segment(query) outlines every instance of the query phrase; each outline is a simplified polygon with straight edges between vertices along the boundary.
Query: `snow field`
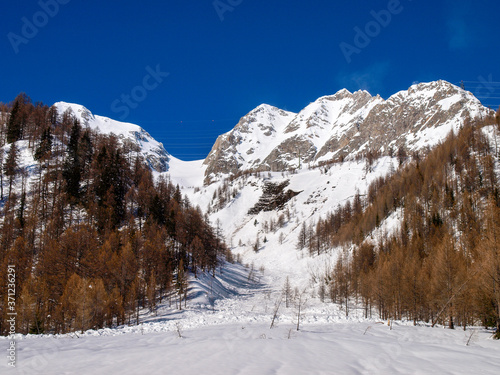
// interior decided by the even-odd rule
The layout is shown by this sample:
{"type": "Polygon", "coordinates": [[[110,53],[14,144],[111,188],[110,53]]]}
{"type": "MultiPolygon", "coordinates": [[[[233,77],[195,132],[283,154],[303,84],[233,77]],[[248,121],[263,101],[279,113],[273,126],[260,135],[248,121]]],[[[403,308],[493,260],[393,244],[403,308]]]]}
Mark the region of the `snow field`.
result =
{"type": "MultiPolygon", "coordinates": [[[[295,331],[293,325],[283,324],[271,330],[266,324],[224,324],[180,331],[180,338],[178,332],[134,334],[115,336],[92,336],[77,338],[28,339],[19,342],[19,367],[11,373],[26,374],[163,374],[167,373],[186,374],[233,374],[244,375],[265,374],[446,374],[497,374],[500,362],[497,343],[487,339],[489,334],[481,330],[476,331],[470,343],[466,345],[470,332],[453,331],[436,328],[395,325],[391,331],[385,324],[345,322],[325,325],[307,325],[300,331],[295,331]]],[[[0,371],[6,374],[5,364],[1,364],[0,371]]]]}

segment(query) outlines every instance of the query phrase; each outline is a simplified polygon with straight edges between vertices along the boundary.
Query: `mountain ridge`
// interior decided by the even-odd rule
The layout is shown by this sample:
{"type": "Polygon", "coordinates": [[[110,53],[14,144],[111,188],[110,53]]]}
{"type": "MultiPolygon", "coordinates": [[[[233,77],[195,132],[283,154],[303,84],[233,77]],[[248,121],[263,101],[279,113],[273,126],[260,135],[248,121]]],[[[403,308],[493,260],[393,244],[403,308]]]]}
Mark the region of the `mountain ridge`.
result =
{"type": "Polygon", "coordinates": [[[352,92],[344,88],[332,95],[321,96],[297,113],[286,111],[271,105],[262,103],[242,117],[231,130],[218,136],[211,150],[205,159],[190,163],[175,158],[143,128],[138,125],[114,120],[106,117],[95,115],[82,105],[60,102],[54,104],[61,114],[70,109],[82,124],[105,133],[115,133],[121,140],[128,139],[131,146],[140,152],[151,169],[159,173],[169,172],[172,178],[182,181],[184,167],[196,164],[197,174],[203,173],[203,178],[189,178],[190,182],[203,180],[203,186],[244,171],[262,172],[267,171],[292,171],[310,165],[316,165],[372,152],[391,156],[402,146],[409,153],[433,146],[443,139],[450,131],[459,129],[467,119],[475,119],[493,113],[481,104],[472,94],[446,81],[441,80],[415,84],[384,99],[378,95],[373,96],[364,89],[352,92]]]}
{"type": "Polygon", "coordinates": [[[261,105],[244,116],[232,130],[219,136],[204,163],[207,167],[204,183],[210,183],[225,175],[233,174],[240,170],[266,171],[283,171],[295,169],[301,165],[322,162],[338,158],[343,158],[371,150],[378,150],[383,153],[389,153],[402,146],[409,151],[417,151],[427,146],[432,146],[442,139],[452,130],[457,130],[467,118],[486,117],[491,111],[485,107],[470,93],[448,82],[440,80],[427,83],[416,84],[405,90],[399,91],[385,100],[378,95],[373,96],[363,89],[352,93],[345,88],[332,95],[323,96],[311,103],[298,113],[286,112],[273,106],[261,105]],[[250,129],[254,129],[254,137],[249,135],[250,129]],[[283,131],[279,131],[287,121],[283,131]]]}

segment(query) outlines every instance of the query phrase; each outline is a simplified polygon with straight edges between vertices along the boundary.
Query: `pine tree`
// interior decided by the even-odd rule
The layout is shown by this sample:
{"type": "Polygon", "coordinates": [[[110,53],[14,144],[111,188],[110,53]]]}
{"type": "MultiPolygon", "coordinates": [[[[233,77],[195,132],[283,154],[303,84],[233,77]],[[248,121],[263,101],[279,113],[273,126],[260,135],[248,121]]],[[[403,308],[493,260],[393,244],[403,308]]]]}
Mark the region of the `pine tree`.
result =
{"type": "Polygon", "coordinates": [[[46,159],[50,158],[50,156],[52,149],[52,145],[53,139],[50,126],[49,128],[48,126],[42,133],[39,145],[36,150],[34,156],[35,160],[39,161],[43,161],[46,159]]]}
{"type": "Polygon", "coordinates": [[[106,227],[115,228],[125,219],[126,215],[125,196],[130,186],[129,178],[128,174],[129,166],[118,147],[116,138],[110,137],[107,143],[103,144],[97,154],[94,167],[94,190],[98,205],[101,213],[98,218],[99,226],[101,230],[106,227]]]}
{"type": "Polygon", "coordinates": [[[447,232],[441,243],[437,246],[432,269],[432,285],[435,296],[436,305],[442,309],[445,308],[448,313],[448,328],[453,329],[455,325],[454,319],[456,312],[454,306],[459,288],[463,283],[465,279],[464,270],[464,261],[462,256],[456,249],[456,245],[454,240],[447,232]]]}
{"type": "Polygon", "coordinates": [[[29,286],[30,282],[26,282],[23,287],[22,291],[20,294],[20,304],[19,319],[18,326],[21,332],[34,334],[38,334],[43,333],[42,325],[41,321],[34,322],[39,319],[35,319],[36,311],[35,297],[31,294],[29,286]]]}
{"type": "Polygon", "coordinates": [[[30,115],[30,111],[33,109],[33,105],[31,103],[31,99],[24,93],[20,93],[16,98],[13,105],[7,125],[7,142],[12,143],[16,141],[21,139],[30,115]]]}
{"type": "Polygon", "coordinates": [[[21,232],[25,225],[25,221],[26,201],[26,193],[24,190],[21,194],[21,197],[19,207],[17,213],[17,221],[19,226],[21,230],[21,232]]]}
{"type": "Polygon", "coordinates": [[[9,198],[10,200],[12,190],[12,186],[18,171],[18,167],[19,151],[16,142],[12,143],[8,152],[6,160],[4,166],[4,173],[9,179],[9,198]]]}
{"type": "Polygon", "coordinates": [[[398,149],[397,154],[399,165],[400,166],[404,163],[407,157],[407,154],[405,148],[402,146],[401,145],[398,149]]]}
{"type": "Polygon", "coordinates": [[[107,311],[107,325],[110,326],[113,324],[113,320],[116,319],[117,325],[121,325],[124,320],[123,298],[119,291],[118,287],[114,287],[110,293],[108,298],[107,311]]]}
{"type": "Polygon", "coordinates": [[[83,279],[75,273],[70,278],[66,284],[63,295],[61,297],[60,313],[63,317],[63,331],[70,331],[76,329],[80,329],[82,333],[89,327],[90,315],[90,311],[89,284],[87,280],[83,279]]]}
{"type": "Polygon", "coordinates": [[[261,246],[259,237],[257,234],[256,240],[253,246],[254,253],[255,251],[256,253],[260,250],[261,246]]]}
{"type": "Polygon", "coordinates": [[[7,143],[11,143],[15,142],[21,138],[21,131],[22,127],[21,126],[22,118],[20,104],[18,100],[16,100],[10,114],[9,120],[7,124],[7,143]]]}
{"type": "Polygon", "coordinates": [[[307,230],[305,222],[303,222],[301,228],[298,238],[297,249],[301,250],[306,246],[307,238],[307,230]]]}
{"type": "Polygon", "coordinates": [[[81,193],[83,197],[88,193],[89,189],[91,169],[91,165],[94,154],[94,148],[93,143],[91,137],[90,131],[87,129],[82,135],[79,142],[78,149],[79,156],[80,160],[80,165],[82,174],[81,177],[84,185],[81,188],[81,193]]]}
{"type": "Polygon", "coordinates": [[[99,278],[91,281],[89,289],[89,318],[90,322],[89,323],[90,328],[97,329],[103,328],[106,320],[108,319],[107,312],[107,307],[109,306],[110,300],[109,296],[105,289],[104,283],[102,279],[99,278]]]}
{"type": "Polygon", "coordinates": [[[82,174],[82,170],[79,155],[79,144],[81,129],[81,127],[78,120],[74,120],[74,123],[71,132],[67,148],[68,156],[64,164],[63,171],[63,176],[66,182],[66,191],[69,196],[77,200],[80,195],[80,185],[82,174]]]}
{"type": "Polygon", "coordinates": [[[200,266],[204,271],[206,263],[205,254],[205,249],[202,242],[198,236],[199,235],[196,235],[191,243],[191,247],[193,262],[193,269],[195,277],[197,276],[197,267],[200,266]]]}
{"type": "Polygon", "coordinates": [[[178,204],[180,204],[182,200],[182,194],[181,194],[179,185],[177,183],[175,190],[175,192],[173,198],[178,204]]]}
{"type": "Polygon", "coordinates": [[[182,299],[184,298],[186,304],[187,290],[187,278],[184,267],[184,263],[182,259],[181,259],[178,266],[177,280],[176,285],[177,283],[177,289],[179,297],[179,308],[181,311],[182,307],[182,299]]]}

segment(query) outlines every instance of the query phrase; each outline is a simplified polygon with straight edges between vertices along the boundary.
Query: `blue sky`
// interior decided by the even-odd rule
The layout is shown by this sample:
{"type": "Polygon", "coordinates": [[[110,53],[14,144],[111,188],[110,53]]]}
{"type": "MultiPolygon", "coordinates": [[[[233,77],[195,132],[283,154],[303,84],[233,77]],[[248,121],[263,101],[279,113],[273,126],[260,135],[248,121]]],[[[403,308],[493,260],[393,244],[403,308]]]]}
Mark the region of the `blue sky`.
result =
{"type": "Polygon", "coordinates": [[[241,117],[261,103],[266,103],[292,111],[298,111],[321,96],[331,94],[345,87],[352,91],[365,89],[384,98],[417,82],[444,79],[454,83],[465,81],[466,88],[480,96],[484,104],[497,107],[500,103],[500,49],[498,45],[500,4],[496,1],[401,0],[334,2],[330,1],[258,0],[101,1],[89,0],[21,0],[2,4],[0,16],[0,101],[9,102],[20,92],[26,92],[33,100],[51,104],[60,100],[84,105],[93,113],[141,125],[165,146],[170,153],[185,160],[205,158],[218,135],[231,129],[241,117]]]}

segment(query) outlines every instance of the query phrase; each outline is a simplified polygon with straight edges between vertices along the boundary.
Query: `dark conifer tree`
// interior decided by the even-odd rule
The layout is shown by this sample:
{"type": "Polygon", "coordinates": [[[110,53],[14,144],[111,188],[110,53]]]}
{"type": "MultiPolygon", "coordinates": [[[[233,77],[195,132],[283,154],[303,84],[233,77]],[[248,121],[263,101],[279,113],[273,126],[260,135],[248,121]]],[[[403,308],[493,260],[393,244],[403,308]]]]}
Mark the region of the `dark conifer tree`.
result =
{"type": "Polygon", "coordinates": [[[26,125],[29,115],[29,113],[33,107],[31,100],[25,93],[20,93],[16,98],[13,105],[7,125],[7,142],[12,143],[18,140],[22,139],[24,129],[26,125]]]}
{"type": "Polygon", "coordinates": [[[21,110],[19,101],[16,100],[10,114],[9,120],[7,124],[7,143],[11,143],[15,142],[20,139],[21,135],[21,110]]]}
{"type": "Polygon", "coordinates": [[[7,156],[4,167],[4,171],[5,175],[9,178],[9,199],[11,196],[12,186],[18,171],[18,167],[19,151],[16,142],[12,143],[7,156]]]}
{"type": "Polygon", "coordinates": [[[38,161],[42,161],[49,157],[52,150],[52,145],[53,139],[50,126],[49,128],[48,126],[42,133],[39,145],[37,148],[35,152],[34,158],[38,161]]]}
{"type": "Polygon", "coordinates": [[[71,129],[70,137],[67,148],[68,155],[64,164],[63,171],[63,177],[66,182],[66,191],[69,196],[77,200],[80,195],[80,185],[82,174],[82,169],[79,154],[79,144],[81,129],[81,127],[78,120],[74,120],[74,123],[71,129]]]}
{"type": "Polygon", "coordinates": [[[25,221],[26,201],[26,193],[24,192],[22,192],[19,206],[18,210],[18,214],[17,218],[18,224],[21,230],[21,232],[25,225],[25,221]]]}

